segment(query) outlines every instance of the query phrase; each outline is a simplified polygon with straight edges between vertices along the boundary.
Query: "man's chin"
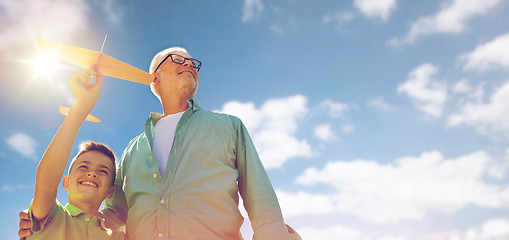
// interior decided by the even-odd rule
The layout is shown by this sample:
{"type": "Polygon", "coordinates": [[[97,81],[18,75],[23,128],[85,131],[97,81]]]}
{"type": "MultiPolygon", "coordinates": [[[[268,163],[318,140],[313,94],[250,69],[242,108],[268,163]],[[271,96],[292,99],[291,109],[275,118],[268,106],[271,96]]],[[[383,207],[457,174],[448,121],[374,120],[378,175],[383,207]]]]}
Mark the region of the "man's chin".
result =
{"type": "Polygon", "coordinates": [[[191,82],[196,85],[196,81],[193,75],[187,72],[183,73],[179,79],[179,81],[183,84],[188,83],[186,82],[191,82]]]}
{"type": "Polygon", "coordinates": [[[189,78],[185,77],[187,78],[181,78],[180,81],[181,89],[186,89],[186,92],[191,93],[195,93],[197,89],[197,83],[194,78],[190,77],[189,78]]]}

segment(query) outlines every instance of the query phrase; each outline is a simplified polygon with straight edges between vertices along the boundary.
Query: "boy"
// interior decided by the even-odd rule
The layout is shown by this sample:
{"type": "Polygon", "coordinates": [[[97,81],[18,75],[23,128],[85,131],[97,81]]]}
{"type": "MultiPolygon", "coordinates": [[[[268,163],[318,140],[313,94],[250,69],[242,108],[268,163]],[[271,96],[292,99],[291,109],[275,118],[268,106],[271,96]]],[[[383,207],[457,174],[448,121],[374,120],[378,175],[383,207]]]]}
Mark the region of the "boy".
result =
{"type": "Polygon", "coordinates": [[[102,74],[95,69],[85,71],[74,74],[70,81],[70,87],[76,98],[67,116],[61,125],[40,161],[37,169],[35,191],[29,210],[32,226],[33,235],[27,239],[124,239],[123,233],[117,229],[120,224],[112,219],[104,219],[99,209],[103,200],[111,197],[114,191],[114,182],[116,170],[114,153],[107,146],[92,142],[86,143],[71,163],[68,175],[63,178],[63,188],[68,190],[69,203],[64,207],[56,199],[58,186],[71,152],[74,141],[81,125],[96,103],[102,86],[102,74]],[[96,75],[96,83],[91,82],[96,75]]]}

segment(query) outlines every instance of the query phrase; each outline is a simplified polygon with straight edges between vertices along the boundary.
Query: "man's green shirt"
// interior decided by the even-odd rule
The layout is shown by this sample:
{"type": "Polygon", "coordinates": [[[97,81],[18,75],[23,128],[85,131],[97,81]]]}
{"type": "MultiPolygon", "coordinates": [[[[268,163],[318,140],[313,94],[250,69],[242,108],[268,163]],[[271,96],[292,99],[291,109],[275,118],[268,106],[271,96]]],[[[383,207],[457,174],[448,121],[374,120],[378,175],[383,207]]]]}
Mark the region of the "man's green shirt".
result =
{"type": "Polygon", "coordinates": [[[288,234],[276,195],[244,125],[237,117],[213,112],[201,109],[197,101],[190,98],[188,108],[182,116],[176,128],[173,143],[164,174],[160,175],[158,163],[152,152],[155,123],[161,118],[162,114],[152,113],[145,123],[145,131],[131,141],[122,155],[115,184],[116,188],[113,198],[104,202],[105,212],[122,216],[127,219],[127,233],[130,239],[242,239],[240,230],[243,220],[238,208],[240,192],[256,236],[274,236],[274,239],[281,239],[278,234],[288,234]]]}

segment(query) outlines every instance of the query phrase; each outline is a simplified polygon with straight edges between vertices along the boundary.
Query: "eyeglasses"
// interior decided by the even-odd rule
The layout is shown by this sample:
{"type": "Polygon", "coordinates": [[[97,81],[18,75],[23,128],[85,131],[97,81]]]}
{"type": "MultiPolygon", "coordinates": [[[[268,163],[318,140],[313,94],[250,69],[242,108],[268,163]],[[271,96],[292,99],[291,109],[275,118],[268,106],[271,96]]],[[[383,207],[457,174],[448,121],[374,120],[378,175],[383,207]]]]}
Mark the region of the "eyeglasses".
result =
{"type": "Polygon", "coordinates": [[[192,67],[196,69],[198,72],[200,69],[202,64],[199,60],[191,58],[187,58],[177,54],[169,54],[169,55],[165,57],[157,67],[154,72],[156,72],[158,68],[162,65],[163,62],[169,58],[171,59],[173,63],[180,64],[180,65],[184,64],[186,60],[188,60],[192,63],[192,67]]]}

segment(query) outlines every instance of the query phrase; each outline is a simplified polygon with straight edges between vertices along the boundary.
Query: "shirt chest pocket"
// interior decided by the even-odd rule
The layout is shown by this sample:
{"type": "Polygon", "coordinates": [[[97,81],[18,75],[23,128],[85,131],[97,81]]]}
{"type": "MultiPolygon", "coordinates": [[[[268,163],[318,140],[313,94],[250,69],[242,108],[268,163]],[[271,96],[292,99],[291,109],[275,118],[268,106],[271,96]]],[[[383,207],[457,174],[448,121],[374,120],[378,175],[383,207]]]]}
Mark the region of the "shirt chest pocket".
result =
{"type": "Polygon", "coordinates": [[[151,157],[153,157],[151,153],[147,150],[148,151],[139,151],[132,155],[129,159],[127,171],[125,174],[124,183],[124,191],[127,198],[132,197],[133,193],[155,193],[154,184],[162,180],[157,166],[158,165],[154,165],[151,157]]]}
{"type": "Polygon", "coordinates": [[[225,167],[236,169],[235,145],[231,134],[228,134],[232,131],[227,131],[224,129],[212,128],[208,128],[198,131],[196,131],[189,135],[190,139],[188,141],[184,141],[182,148],[182,155],[185,160],[191,160],[201,168],[210,168],[225,167]]]}

